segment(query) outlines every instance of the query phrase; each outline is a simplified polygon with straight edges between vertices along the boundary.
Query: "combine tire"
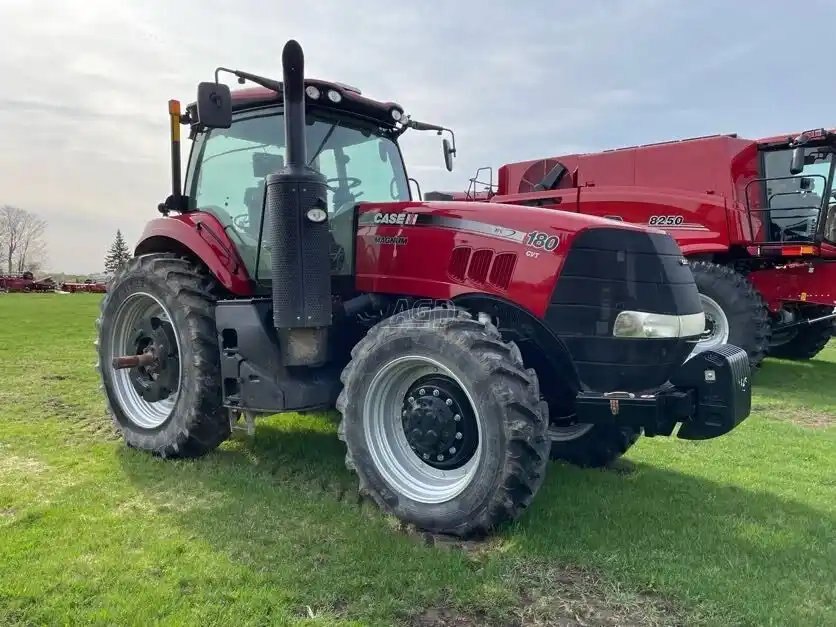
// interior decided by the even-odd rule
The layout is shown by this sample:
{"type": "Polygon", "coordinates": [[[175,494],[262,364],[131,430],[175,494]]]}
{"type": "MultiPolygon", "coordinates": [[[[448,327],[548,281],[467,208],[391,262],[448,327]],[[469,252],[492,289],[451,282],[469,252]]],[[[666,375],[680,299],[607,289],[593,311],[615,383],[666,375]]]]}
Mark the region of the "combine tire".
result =
{"type": "MultiPolygon", "coordinates": [[[[788,341],[770,348],[769,354],[774,357],[793,360],[810,360],[819,354],[825,347],[834,335],[836,325],[831,321],[807,327],[803,327],[788,341]]],[[[824,306],[809,309],[807,318],[814,318],[827,315],[833,312],[833,308],[824,306]]]]}
{"type": "Polygon", "coordinates": [[[198,457],[214,449],[230,435],[230,428],[226,410],[222,407],[219,353],[214,316],[213,282],[207,273],[190,261],[168,254],[149,254],[132,259],[113,281],[103,301],[98,322],[98,362],[108,407],[116,427],[130,446],[165,457],[198,457]],[[115,370],[111,361],[116,357],[149,353],[156,355],[156,361],[149,366],[115,370]]]}
{"type": "Polygon", "coordinates": [[[542,482],[548,458],[548,407],[541,399],[535,371],[525,370],[516,344],[503,342],[495,326],[475,321],[463,310],[439,308],[401,313],[376,325],[354,348],[351,361],[342,374],[343,389],[336,404],[343,417],[338,434],[347,445],[346,466],[358,474],[361,495],[370,497],[385,511],[424,530],[461,536],[481,535],[506,522],[516,519],[532,500],[542,482]]]}
{"type": "Polygon", "coordinates": [[[712,349],[721,344],[728,343],[736,346],[746,351],[752,368],[757,368],[768,352],[771,332],[767,307],[761,296],[744,276],[727,267],[704,261],[692,261],[690,265],[699,291],[706,317],[706,332],[695,348],[693,354],[712,349]]]}
{"type": "Polygon", "coordinates": [[[551,442],[551,459],[567,462],[580,467],[606,467],[624,454],[638,439],[641,434],[641,429],[629,427],[621,427],[610,425],[575,424],[568,426],[551,425],[548,431],[551,442]]]}

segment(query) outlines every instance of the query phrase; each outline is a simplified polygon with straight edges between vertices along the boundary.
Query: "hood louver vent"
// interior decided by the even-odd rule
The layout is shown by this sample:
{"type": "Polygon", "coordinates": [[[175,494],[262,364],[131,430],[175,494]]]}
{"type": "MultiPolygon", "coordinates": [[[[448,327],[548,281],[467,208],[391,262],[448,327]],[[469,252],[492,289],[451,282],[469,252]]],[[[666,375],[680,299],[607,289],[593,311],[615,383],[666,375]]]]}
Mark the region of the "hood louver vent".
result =
{"type": "Polygon", "coordinates": [[[493,285],[502,289],[506,289],[510,282],[514,269],[516,261],[516,255],[512,253],[503,253],[498,255],[494,258],[489,277],[489,282],[493,285]]]}
{"type": "Polygon", "coordinates": [[[467,275],[470,280],[480,283],[485,283],[487,280],[488,273],[493,257],[493,251],[484,249],[473,252],[467,275]]]}
{"type": "Polygon", "coordinates": [[[451,277],[458,280],[464,280],[471,253],[471,248],[467,247],[458,247],[453,250],[448,268],[448,272],[451,277]]]}

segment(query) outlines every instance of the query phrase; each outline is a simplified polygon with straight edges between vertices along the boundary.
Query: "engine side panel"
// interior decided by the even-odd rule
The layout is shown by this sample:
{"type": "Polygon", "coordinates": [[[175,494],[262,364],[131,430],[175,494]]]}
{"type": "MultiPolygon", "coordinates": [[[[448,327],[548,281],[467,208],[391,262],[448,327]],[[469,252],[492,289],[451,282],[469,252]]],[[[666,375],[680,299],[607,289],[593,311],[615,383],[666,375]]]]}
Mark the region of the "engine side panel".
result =
{"type": "Polygon", "coordinates": [[[520,209],[492,203],[405,202],[401,203],[364,203],[359,206],[358,227],[356,243],[356,286],[359,291],[401,294],[434,299],[450,299],[466,293],[492,294],[516,303],[539,317],[543,317],[566,254],[578,232],[594,226],[612,226],[612,222],[561,211],[533,208],[520,209]]]}

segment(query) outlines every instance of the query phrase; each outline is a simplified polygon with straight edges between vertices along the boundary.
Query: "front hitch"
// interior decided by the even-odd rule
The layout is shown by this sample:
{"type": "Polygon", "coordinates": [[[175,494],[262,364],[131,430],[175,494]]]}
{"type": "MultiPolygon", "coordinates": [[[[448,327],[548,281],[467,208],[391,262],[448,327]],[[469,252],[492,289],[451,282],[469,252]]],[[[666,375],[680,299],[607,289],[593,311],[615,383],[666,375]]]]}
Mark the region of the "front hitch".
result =
{"type": "Polygon", "coordinates": [[[728,433],[749,416],[751,409],[751,373],[748,357],[745,350],[726,344],[711,350],[699,353],[684,363],[671,379],[669,384],[657,390],[645,393],[613,392],[606,393],[582,392],[576,397],[576,420],[580,423],[607,424],[641,427],[647,436],[671,435],[678,422],[682,424],[676,435],[682,439],[698,440],[714,438],[728,433]]]}

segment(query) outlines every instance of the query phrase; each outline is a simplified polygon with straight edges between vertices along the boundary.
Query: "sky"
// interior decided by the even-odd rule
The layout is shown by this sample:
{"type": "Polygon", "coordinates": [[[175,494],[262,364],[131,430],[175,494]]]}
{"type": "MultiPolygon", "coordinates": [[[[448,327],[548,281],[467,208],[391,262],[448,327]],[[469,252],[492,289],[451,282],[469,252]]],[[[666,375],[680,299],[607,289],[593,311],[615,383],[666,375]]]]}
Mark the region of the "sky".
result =
{"type": "Polygon", "coordinates": [[[0,204],[12,204],[36,213],[47,221],[48,270],[71,273],[97,272],[118,228],[133,246],[169,188],[167,99],[193,100],[198,81],[211,80],[215,66],[233,67],[280,78],[280,53],[285,40],[295,37],[305,49],[307,76],[353,84],[370,97],[398,102],[416,119],[451,127],[456,131],[458,154],[453,174],[445,171],[438,136],[410,131],[401,138],[408,169],[426,190],[462,190],[480,166],[715,133],[734,133],[754,138],[836,124],[836,83],[832,64],[836,1],[814,0],[801,4],[775,0],[641,0],[421,2],[205,0],[200,2],[84,0],[0,0],[0,204]]]}

